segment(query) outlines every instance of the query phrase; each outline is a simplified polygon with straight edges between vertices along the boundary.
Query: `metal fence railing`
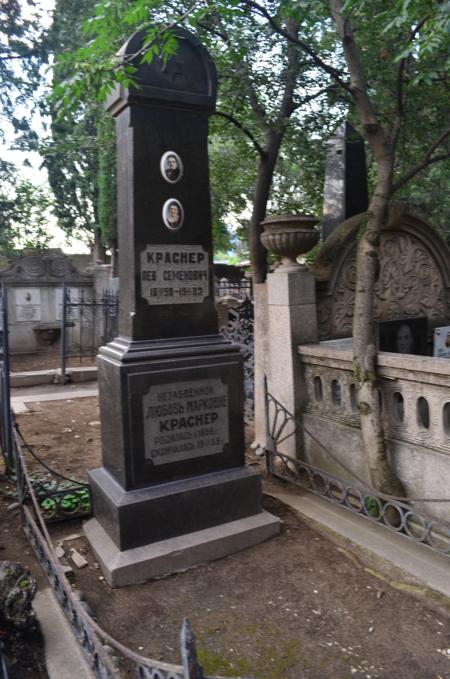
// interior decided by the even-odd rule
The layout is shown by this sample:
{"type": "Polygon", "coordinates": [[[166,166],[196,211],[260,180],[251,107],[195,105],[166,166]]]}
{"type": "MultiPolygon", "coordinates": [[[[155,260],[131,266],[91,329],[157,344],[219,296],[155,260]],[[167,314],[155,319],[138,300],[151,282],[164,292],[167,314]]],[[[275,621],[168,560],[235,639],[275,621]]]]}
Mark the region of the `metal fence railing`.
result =
{"type": "Polygon", "coordinates": [[[62,299],[61,346],[61,366],[62,382],[66,380],[68,360],[76,358],[81,360],[85,357],[95,357],[100,347],[115,338],[118,333],[118,296],[116,292],[104,291],[100,298],[94,298],[92,290],[77,289],[76,294],[66,285],[64,285],[62,299]]]}
{"type": "Polygon", "coordinates": [[[244,300],[229,308],[228,313],[227,322],[220,327],[220,331],[225,338],[238,345],[241,351],[243,358],[244,380],[244,414],[246,421],[253,422],[254,418],[254,408],[255,404],[254,389],[254,303],[248,296],[244,300]]]}
{"type": "Polygon", "coordinates": [[[0,445],[6,468],[9,469],[13,464],[13,444],[12,437],[10,395],[10,364],[9,341],[8,318],[7,289],[2,283],[0,286],[0,445]]]}
{"type": "MultiPolygon", "coordinates": [[[[14,421],[14,414],[10,405],[9,383],[7,379],[2,382],[0,394],[0,421],[1,433],[0,442],[7,473],[16,478],[17,498],[20,506],[22,523],[26,534],[76,639],[84,653],[94,675],[99,679],[127,679],[133,677],[137,679],[221,679],[217,677],[206,677],[197,659],[196,640],[186,617],[182,623],[180,635],[180,650],[182,665],[166,663],[142,656],[119,642],[110,635],[93,619],[67,579],[56,555],[47,524],[54,516],[48,516],[42,503],[42,486],[36,483],[35,475],[29,471],[27,459],[30,455],[36,460],[32,446],[28,445],[14,421]]],[[[0,287],[1,313],[2,322],[1,331],[0,376],[9,375],[8,330],[5,290],[0,287]]],[[[0,679],[8,679],[7,665],[0,639],[0,679]]],[[[61,504],[60,489],[54,492],[50,491],[49,497],[54,504],[61,504]]],[[[47,472],[56,473],[47,466],[47,472]]],[[[63,513],[66,508],[58,507],[63,513]]]]}
{"type": "Polygon", "coordinates": [[[450,524],[444,521],[427,515],[415,508],[416,504],[433,503],[450,503],[450,498],[400,498],[385,494],[368,485],[330,451],[269,392],[265,380],[266,448],[266,462],[269,473],[278,478],[310,491],[363,517],[417,542],[422,543],[444,555],[450,556],[450,524]],[[293,457],[280,451],[279,447],[282,443],[300,432],[304,432],[334,463],[340,466],[349,478],[342,478],[331,474],[304,461],[293,457]]]}
{"type": "Polygon", "coordinates": [[[237,299],[242,301],[248,298],[251,299],[253,298],[252,278],[243,278],[240,280],[231,280],[226,278],[216,279],[215,289],[216,288],[216,297],[222,297],[229,295],[237,299]]]}

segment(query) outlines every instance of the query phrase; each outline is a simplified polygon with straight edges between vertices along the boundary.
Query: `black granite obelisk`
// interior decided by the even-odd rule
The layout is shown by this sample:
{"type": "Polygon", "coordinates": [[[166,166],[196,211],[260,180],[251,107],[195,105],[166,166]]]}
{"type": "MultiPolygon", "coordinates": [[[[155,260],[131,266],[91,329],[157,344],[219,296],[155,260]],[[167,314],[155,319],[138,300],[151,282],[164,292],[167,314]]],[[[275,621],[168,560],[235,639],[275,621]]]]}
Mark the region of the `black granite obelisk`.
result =
{"type": "Polygon", "coordinates": [[[115,586],[140,581],[226,555],[278,533],[278,520],[260,509],[260,475],[244,466],[242,358],[237,348],[218,334],[214,300],[208,155],[208,118],[215,108],[216,80],[215,67],[207,52],[190,33],[178,28],[178,51],[166,63],[157,57],[149,64],[138,63],[144,35],[137,32],[123,47],[122,54],[136,62],[138,87],[118,88],[107,105],[117,122],[120,308],[119,337],[99,351],[98,370],[102,439],[102,467],[90,473],[95,515],[84,528],[109,582],[115,586]]]}
{"type": "Polygon", "coordinates": [[[365,156],[364,140],[349,122],[344,122],[335,132],[333,137],[327,142],[328,148],[326,162],[322,227],[322,237],[324,241],[340,223],[353,216],[367,210],[368,202],[367,174],[365,156]]]}

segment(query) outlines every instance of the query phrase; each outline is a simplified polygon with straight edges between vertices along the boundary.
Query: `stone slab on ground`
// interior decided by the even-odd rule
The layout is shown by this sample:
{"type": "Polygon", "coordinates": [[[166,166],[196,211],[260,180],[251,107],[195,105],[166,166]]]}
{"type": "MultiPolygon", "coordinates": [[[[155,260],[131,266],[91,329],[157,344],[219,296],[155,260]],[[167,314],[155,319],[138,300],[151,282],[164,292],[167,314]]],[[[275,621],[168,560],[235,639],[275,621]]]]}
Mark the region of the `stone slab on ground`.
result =
{"type": "Polygon", "coordinates": [[[50,679],[94,679],[95,675],[91,671],[80,647],[77,642],[63,613],[50,588],[46,588],[37,592],[33,602],[33,606],[39,622],[45,642],[45,649],[46,667],[50,679]]]}
{"type": "Polygon", "coordinates": [[[94,517],[84,524],[84,531],[97,558],[108,583],[114,587],[137,583],[178,572],[216,560],[260,543],[280,533],[280,519],[265,511],[258,514],[203,530],[160,541],[155,543],[121,552],[100,524],[94,517]]]}
{"type": "Polygon", "coordinates": [[[98,390],[97,383],[93,383],[92,386],[80,385],[49,385],[50,389],[43,390],[43,386],[26,389],[18,389],[13,391],[11,401],[12,408],[16,414],[25,413],[29,411],[27,403],[46,401],[65,400],[76,398],[98,396],[98,390]]]}
{"type": "Polygon", "coordinates": [[[353,543],[357,549],[367,550],[385,563],[387,567],[393,566],[420,584],[450,599],[450,558],[424,545],[414,541],[401,534],[393,532],[379,524],[366,520],[335,504],[309,492],[286,493],[271,490],[270,495],[283,502],[304,517],[311,519],[353,543]]]}

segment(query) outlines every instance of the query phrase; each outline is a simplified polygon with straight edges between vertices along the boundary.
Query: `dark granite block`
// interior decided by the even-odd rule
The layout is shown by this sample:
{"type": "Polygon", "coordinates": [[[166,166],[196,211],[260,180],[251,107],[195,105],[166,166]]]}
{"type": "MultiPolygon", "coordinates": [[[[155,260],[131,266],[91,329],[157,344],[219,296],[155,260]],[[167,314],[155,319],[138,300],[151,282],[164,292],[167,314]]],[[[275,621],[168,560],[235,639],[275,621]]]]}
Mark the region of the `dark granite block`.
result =
{"type": "Polygon", "coordinates": [[[90,471],[90,478],[95,516],[120,550],[125,550],[184,534],[193,532],[260,513],[261,484],[259,473],[245,467],[232,469],[173,482],[156,485],[139,490],[126,491],[102,468],[90,471]]]}
{"type": "Polygon", "coordinates": [[[244,464],[242,357],[237,348],[218,336],[207,338],[194,338],[164,343],[121,343],[117,341],[103,348],[98,359],[98,373],[102,435],[103,465],[126,490],[157,483],[234,467],[244,464]]]}

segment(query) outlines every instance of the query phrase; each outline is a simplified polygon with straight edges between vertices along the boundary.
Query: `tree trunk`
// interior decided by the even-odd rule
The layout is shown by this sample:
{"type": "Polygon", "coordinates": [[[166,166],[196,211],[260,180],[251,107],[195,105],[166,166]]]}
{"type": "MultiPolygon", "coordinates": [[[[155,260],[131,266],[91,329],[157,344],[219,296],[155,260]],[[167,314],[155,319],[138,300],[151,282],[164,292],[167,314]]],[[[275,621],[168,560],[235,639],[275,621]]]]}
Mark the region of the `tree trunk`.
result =
{"type": "Polygon", "coordinates": [[[276,132],[272,130],[267,132],[264,154],[259,163],[254,193],[253,207],[252,214],[249,226],[249,248],[251,267],[254,283],[263,283],[266,277],[267,267],[267,252],[260,240],[260,236],[263,229],[259,224],[264,220],[272,182],[273,175],[283,135],[282,132],[276,132]]]}
{"type": "Polygon", "coordinates": [[[345,13],[342,0],[330,0],[330,7],[337,32],[341,40],[351,81],[350,88],[364,133],[375,157],[377,173],[377,184],[369,206],[367,221],[359,235],[357,254],[357,275],[354,308],[353,333],[353,356],[356,392],[361,422],[361,430],[371,484],[380,491],[395,495],[404,495],[403,486],[392,470],[388,459],[381,414],[381,394],[378,383],[376,362],[377,350],[374,335],[374,292],[379,273],[379,251],[381,231],[387,218],[388,204],[392,191],[395,154],[393,143],[380,122],[369,95],[369,89],[365,80],[362,61],[356,45],[353,28],[349,17],[345,13]]]}
{"type": "Polygon", "coordinates": [[[94,236],[94,241],[92,255],[93,253],[93,260],[94,264],[104,264],[106,261],[106,250],[101,241],[101,233],[99,229],[95,227],[94,236]]]}
{"type": "Polygon", "coordinates": [[[387,149],[384,158],[377,163],[378,179],[375,192],[370,202],[367,221],[360,236],[357,252],[357,275],[355,297],[353,327],[353,361],[358,405],[360,416],[362,437],[366,453],[370,480],[371,484],[380,491],[395,495],[404,495],[403,486],[392,470],[388,461],[381,412],[381,393],[378,385],[376,359],[377,353],[374,329],[374,292],[380,269],[379,258],[380,234],[386,220],[393,173],[393,152],[387,149]]]}
{"type": "Polygon", "coordinates": [[[119,273],[118,272],[118,238],[112,238],[109,242],[109,248],[111,252],[111,273],[112,277],[118,277],[119,273]]]}

